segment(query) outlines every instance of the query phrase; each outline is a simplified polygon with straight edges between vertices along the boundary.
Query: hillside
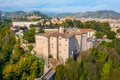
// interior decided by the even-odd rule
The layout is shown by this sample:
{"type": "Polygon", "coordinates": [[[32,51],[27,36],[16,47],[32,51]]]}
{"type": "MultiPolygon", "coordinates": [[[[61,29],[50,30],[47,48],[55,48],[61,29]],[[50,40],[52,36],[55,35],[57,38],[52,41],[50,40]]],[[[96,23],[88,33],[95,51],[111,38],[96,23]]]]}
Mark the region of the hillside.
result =
{"type": "Polygon", "coordinates": [[[10,12],[0,11],[0,18],[4,17],[5,18],[18,18],[32,15],[36,14],[37,16],[41,16],[41,18],[50,18],[48,16],[39,12],[28,12],[20,11],[16,11],[10,12]],[[3,15],[5,16],[2,16],[3,15]]]}
{"type": "Polygon", "coordinates": [[[119,77],[120,71],[120,46],[118,46],[120,41],[120,39],[116,39],[111,42],[102,42],[99,46],[98,48],[93,48],[88,51],[81,52],[78,57],[77,60],[78,61],[71,59],[73,58],[69,58],[64,65],[62,64],[63,65],[58,65],[56,69],[56,74],[54,80],[120,80],[120,75],[119,77]]]}
{"type": "Polygon", "coordinates": [[[58,17],[62,18],[68,16],[70,16],[74,18],[112,18],[116,19],[120,18],[120,13],[110,10],[102,10],[93,12],[79,13],[67,13],[59,14],[53,17],[58,17]]]}
{"type": "Polygon", "coordinates": [[[8,18],[12,18],[21,17],[26,15],[26,13],[22,11],[16,11],[10,12],[0,11],[0,17],[8,18]],[[2,15],[3,15],[3,16],[2,17],[2,15]]]}
{"type": "Polygon", "coordinates": [[[58,17],[63,18],[67,16],[70,16],[74,18],[112,18],[116,19],[120,18],[120,13],[110,10],[101,10],[97,11],[91,12],[90,11],[83,13],[64,13],[60,14],[56,13],[44,12],[35,11],[31,12],[17,11],[10,12],[0,11],[0,19],[1,17],[8,18],[18,18],[26,16],[34,15],[34,14],[38,16],[41,16],[41,18],[51,18],[48,16],[54,17],[58,17]]]}
{"type": "Polygon", "coordinates": [[[38,11],[33,11],[35,12],[31,12],[26,15],[29,16],[33,16],[31,15],[41,16],[41,18],[51,18],[45,14],[38,11]]]}

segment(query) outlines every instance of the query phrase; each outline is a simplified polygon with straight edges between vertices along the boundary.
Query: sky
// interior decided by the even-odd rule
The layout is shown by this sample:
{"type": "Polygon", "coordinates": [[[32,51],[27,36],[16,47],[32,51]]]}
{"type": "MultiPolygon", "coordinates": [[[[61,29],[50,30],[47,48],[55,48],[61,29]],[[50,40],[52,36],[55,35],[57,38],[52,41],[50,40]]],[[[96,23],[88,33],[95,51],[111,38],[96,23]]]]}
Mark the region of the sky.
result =
{"type": "Polygon", "coordinates": [[[54,12],[65,13],[70,12],[74,13],[79,12],[94,11],[99,10],[113,10],[119,12],[120,12],[120,0],[0,0],[0,10],[7,11],[21,11],[19,10],[26,11],[30,11],[35,10],[39,11],[37,10],[41,11],[54,12]]]}

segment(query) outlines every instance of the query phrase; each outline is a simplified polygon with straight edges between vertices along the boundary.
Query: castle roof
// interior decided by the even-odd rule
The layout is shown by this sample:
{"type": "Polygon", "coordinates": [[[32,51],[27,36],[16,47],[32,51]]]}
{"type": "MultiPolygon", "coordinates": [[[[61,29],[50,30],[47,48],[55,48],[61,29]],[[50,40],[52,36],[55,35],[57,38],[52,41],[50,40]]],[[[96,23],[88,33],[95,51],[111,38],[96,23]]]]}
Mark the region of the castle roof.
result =
{"type": "Polygon", "coordinates": [[[37,35],[43,36],[48,38],[51,37],[57,37],[68,38],[68,39],[74,35],[75,34],[65,34],[57,32],[48,32],[50,33],[46,32],[48,33],[42,33],[37,35]]]}
{"type": "Polygon", "coordinates": [[[60,37],[69,39],[70,38],[75,35],[78,35],[89,32],[95,32],[95,30],[91,29],[78,29],[76,30],[65,30],[65,32],[64,33],[60,33],[59,30],[55,30],[45,31],[45,33],[41,33],[38,35],[43,36],[48,38],[51,37],[60,37]]]}

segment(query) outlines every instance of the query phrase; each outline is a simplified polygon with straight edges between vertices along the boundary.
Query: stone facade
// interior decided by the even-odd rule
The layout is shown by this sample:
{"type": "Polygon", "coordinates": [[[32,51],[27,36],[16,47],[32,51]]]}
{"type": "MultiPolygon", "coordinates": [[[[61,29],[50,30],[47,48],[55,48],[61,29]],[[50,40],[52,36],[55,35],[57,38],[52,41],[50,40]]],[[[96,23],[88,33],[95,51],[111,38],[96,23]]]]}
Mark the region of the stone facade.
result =
{"type": "Polygon", "coordinates": [[[83,32],[81,34],[80,30],[75,31],[73,30],[72,29],[73,32],[70,31],[69,33],[69,30],[64,30],[64,28],[59,28],[61,29],[57,31],[59,32],[57,32],[51,31],[53,32],[48,32],[36,35],[36,52],[42,55],[46,60],[47,61],[48,61],[47,57],[48,59],[50,55],[55,59],[59,60],[63,63],[65,63],[68,58],[74,58],[74,55],[78,54],[82,51],[85,51],[91,48],[92,48],[93,45],[91,45],[92,41],[89,41],[89,44],[88,42],[88,38],[90,38],[94,35],[90,35],[92,34],[96,31],[92,30],[89,30],[87,29],[83,32]],[[88,30],[88,32],[84,32],[87,30],[88,30]]]}

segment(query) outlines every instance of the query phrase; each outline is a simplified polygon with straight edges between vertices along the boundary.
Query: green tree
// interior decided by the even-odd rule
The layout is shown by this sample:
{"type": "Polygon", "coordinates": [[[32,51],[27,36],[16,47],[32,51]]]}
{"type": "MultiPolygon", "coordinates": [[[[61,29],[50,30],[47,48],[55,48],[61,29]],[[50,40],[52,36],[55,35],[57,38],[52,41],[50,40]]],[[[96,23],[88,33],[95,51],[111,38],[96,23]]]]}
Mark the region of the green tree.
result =
{"type": "Polygon", "coordinates": [[[81,21],[77,20],[74,20],[74,27],[81,28],[85,27],[84,26],[84,25],[81,21]]]}
{"type": "Polygon", "coordinates": [[[4,27],[0,29],[0,66],[1,64],[0,69],[0,80],[2,80],[3,76],[2,75],[2,71],[6,62],[9,61],[10,57],[10,56],[12,53],[13,48],[16,42],[14,34],[8,27],[6,27],[10,24],[6,23],[5,25],[7,25],[7,26],[4,26],[4,27]]]}
{"type": "Polygon", "coordinates": [[[119,30],[118,28],[117,33],[120,33],[120,29],[119,30]]]}
{"type": "Polygon", "coordinates": [[[66,67],[65,65],[66,69],[66,73],[65,76],[66,80],[78,80],[79,78],[79,74],[78,73],[79,67],[77,63],[76,61],[75,63],[75,60],[71,58],[69,58],[66,63],[66,67]]]}
{"type": "Polygon", "coordinates": [[[112,55],[110,56],[111,62],[111,67],[110,65],[111,70],[110,68],[109,80],[119,80],[120,78],[119,73],[120,75],[120,65],[119,63],[118,65],[120,56],[118,55],[112,55]],[[118,57],[115,57],[116,56],[118,57]]]}
{"type": "Polygon", "coordinates": [[[44,65],[44,61],[41,59],[36,58],[34,55],[26,55],[22,57],[21,57],[19,61],[14,64],[6,64],[4,69],[3,70],[3,79],[10,80],[22,80],[20,79],[29,80],[34,80],[36,78],[41,76],[42,73],[43,75],[44,65]]]}
{"type": "Polygon", "coordinates": [[[97,32],[99,31],[95,32],[96,39],[97,38],[102,38],[104,34],[101,32],[97,32]]]}
{"type": "Polygon", "coordinates": [[[56,71],[56,75],[54,80],[65,80],[65,69],[64,65],[59,65],[58,67],[57,65],[56,71]]]}
{"type": "Polygon", "coordinates": [[[101,80],[108,80],[110,72],[111,63],[110,62],[106,62],[103,66],[101,73],[101,80]]]}
{"type": "Polygon", "coordinates": [[[32,24],[31,23],[30,28],[34,28],[38,26],[36,25],[32,24]]]}
{"type": "Polygon", "coordinates": [[[32,46],[34,45],[29,45],[28,48],[30,52],[32,51],[34,47],[32,46]]]}
{"type": "Polygon", "coordinates": [[[71,19],[66,19],[65,23],[64,21],[64,26],[67,27],[74,27],[74,21],[70,20],[71,19]]]}
{"type": "Polygon", "coordinates": [[[21,48],[19,44],[16,44],[13,50],[13,54],[11,54],[10,59],[10,63],[13,64],[17,62],[18,60],[19,62],[19,58],[23,55],[24,55],[24,51],[23,48],[21,48]]]}
{"type": "Polygon", "coordinates": [[[24,33],[24,39],[28,41],[30,43],[34,43],[35,41],[35,28],[33,28],[28,31],[24,33]]]}
{"type": "Polygon", "coordinates": [[[115,39],[116,37],[116,33],[112,31],[108,31],[106,34],[108,39],[115,39]]]}

